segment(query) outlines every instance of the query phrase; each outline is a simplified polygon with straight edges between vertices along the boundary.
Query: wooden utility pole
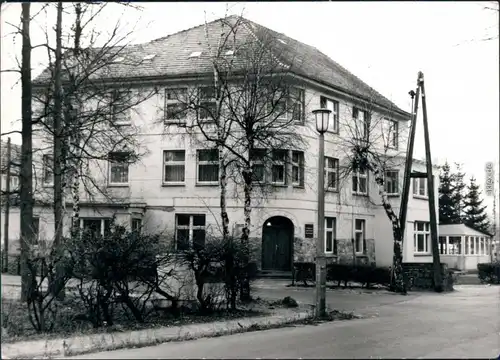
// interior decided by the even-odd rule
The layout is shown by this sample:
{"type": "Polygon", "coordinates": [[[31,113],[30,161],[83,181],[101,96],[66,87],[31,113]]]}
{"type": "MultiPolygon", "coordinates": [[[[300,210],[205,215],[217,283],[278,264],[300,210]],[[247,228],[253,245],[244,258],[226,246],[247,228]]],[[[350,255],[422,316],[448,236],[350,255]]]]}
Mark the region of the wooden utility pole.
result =
{"type": "MultiPolygon", "coordinates": [[[[402,198],[400,212],[400,222],[401,236],[404,238],[410,183],[412,178],[427,178],[429,215],[431,238],[431,246],[433,259],[434,285],[434,289],[437,293],[443,291],[443,286],[439,250],[437,223],[436,204],[434,184],[434,177],[432,173],[432,165],[426,101],[423,72],[418,72],[416,97],[412,117],[411,129],[406,159],[402,198]],[[412,172],[413,152],[416,129],[416,125],[419,97],[420,93],[422,98],[423,121],[426,158],[426,172],[422,173],[412,172]]],[[[409,94],[413,96],[413,91],[409,94]]]]}
{"type": "Polygon", "coordinates": [[[7,143],[7,158],[6,169],[5,202],[4,225],[4,247],[3,272],[8,272],[8,260],[9,238],[9,222],[10,200],[10,189],[11,161],[11,139],[9,136],[7,143]]]}

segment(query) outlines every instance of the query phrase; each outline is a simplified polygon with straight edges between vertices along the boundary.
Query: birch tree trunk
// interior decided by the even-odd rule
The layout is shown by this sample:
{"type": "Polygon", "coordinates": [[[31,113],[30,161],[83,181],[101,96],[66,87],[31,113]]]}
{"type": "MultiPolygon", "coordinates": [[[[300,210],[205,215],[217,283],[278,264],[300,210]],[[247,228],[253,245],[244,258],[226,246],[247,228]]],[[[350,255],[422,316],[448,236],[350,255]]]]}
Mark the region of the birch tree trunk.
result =
{"type": "Polygon", "coordinates": [[[403,235],[401,232],[400,222],[390,203],[386,192],[384,188],[385,179],[384,178],[384,171],[377,166],[372,164],[370,169],[374,175],[375,181],[379,188],[379,195],[381,196],[383,208],[392,224],[393,240],[393,265],[391,283],[391,289],[396,292],[406,294],[407,290],[407,285],[405,281],[405,277],[403,271],[403,257],[402,253],[403,243],[403,235]]]}

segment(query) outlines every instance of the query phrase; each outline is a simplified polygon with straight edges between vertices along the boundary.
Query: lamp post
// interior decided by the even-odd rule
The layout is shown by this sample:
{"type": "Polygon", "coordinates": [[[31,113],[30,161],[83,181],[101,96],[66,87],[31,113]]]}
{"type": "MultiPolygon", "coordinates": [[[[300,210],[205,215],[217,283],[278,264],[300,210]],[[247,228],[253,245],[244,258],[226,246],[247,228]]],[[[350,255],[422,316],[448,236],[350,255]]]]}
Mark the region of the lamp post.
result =
{"type": "Polygon", "coordinates": [[[319,149],[318,172],[318,189],[317,193],[318,197],[318,216],[316,254],[316,317],[320,318],[326,316],[326,261],[324,247],[325,225],[324,213],[325,203],[324,174],[324,134],[328,129],[330,110],[326,109],[318,109],[312,111],[315,116],[316,122],[316,128],[319,134],[319,149]]]}

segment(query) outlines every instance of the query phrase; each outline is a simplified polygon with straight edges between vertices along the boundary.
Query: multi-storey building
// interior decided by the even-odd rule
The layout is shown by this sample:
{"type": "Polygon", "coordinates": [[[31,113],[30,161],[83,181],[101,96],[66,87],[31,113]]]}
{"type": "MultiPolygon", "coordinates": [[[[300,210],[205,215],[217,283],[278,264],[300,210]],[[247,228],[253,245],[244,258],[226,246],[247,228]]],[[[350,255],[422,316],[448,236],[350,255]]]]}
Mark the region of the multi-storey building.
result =
{"type": "MultiPolygon", "coordinates": [[[[354,256],[365,262],[389,266],[392,261],[392,237],[391,224],[382,207],[378,188],[371,173],[352,173],[341,175],[352,129],[364,129],[368,117],[379,124],[373,129],[386,136],[372,136],[385,141],[380,147],[387,161],[385,189],[395,210],[399,210],[405,158],[406,143],[410,114],[395,105],[348,71],[316,49],[250,21],[242,20],[236,36],[259,42],[262,36],[274,38],[274,46],[268,49],[294,74],[295,88],[300,95],[299,110],[294,129],[301,133],[307,146],[299,150],[290,145],[280,153],[281,159],[261,167],[272,167],[266,180],[273,190],[264,197],[256,197],[252,205],[250,237],[255,249],[254,258],[260,269],[289,271],[294,261],[312,261],[315,251],[317,209],[318,139],[311,110],[322,107],[332,110],[329,129],[325,136],[325,147],[327,183],[325,215],[325,251],[327,255],[349,261],[354,256]],[[366,104],[370,104],[370,114],[366,109],[366,104]]],[[[134,164],[116,161],[122,150],[109,154],[109,161],[99,160],[92,166],[94,181],[112,195],[113,201],[99,193],[81,193],[80,226],[104,233],[112,217],[131,228],[142,227],[145,232],[162,232],[177,250],[192,244],[193,240],[218,231],[220,193],[217,172],[217,162],[212,161],[211,153],[180,126],[178,117],[172,118],[172,110],[179,106],[175,97],[168,96],[173,89],[193,89],[210,83],[213,78],[208,33],[214,40],[221,31],[219,20],[139,45],[132,45],[124,50],[124,56],[140,60],[133,68],[121,60],[112,65],[107,74],[116,74],[113,78],[100,77],[112,88],[125,85],[130,90],[149,88],[156,90],[155,95],[146,98],[120,119],[124,126],[130,125],[139,128],[138,143],[149,151],[134,164]]],[[[404,248],[404,261],[432,261],[430,239],[427,190],[424,179],[415,179],[411,187],[404,248]]],[[[37,189],[47,189],[47,195],[39,195],[35,213],[40,219],[40,232],[46,238],[51,239],[54,227],[51,207],[42,205],[44,196],[50,196],[53,177],[51,170],[51,146],[38,137],[36,148],[43,149],[37,162],[37,189]]],[[[231,229],[237,237],[244,222],[241,187],[229,181],[227,203],[231,229]]],[[[413,170],[425,171],[425,162],[414,161],[413,170]]],[[[35,92],[44,90],[43,75],[35,84],[35,92]]],[[[238,53],[228,50],[224,55],[238,57],[238,53]]],[[[238,18],[230,17],[224,20],[234,24],[238,18]]],[[[66,199],[66,208],[70,210],[71,196],[66,199]]],[[[65,226],[69,232],[67,219],[65,226]]]]}

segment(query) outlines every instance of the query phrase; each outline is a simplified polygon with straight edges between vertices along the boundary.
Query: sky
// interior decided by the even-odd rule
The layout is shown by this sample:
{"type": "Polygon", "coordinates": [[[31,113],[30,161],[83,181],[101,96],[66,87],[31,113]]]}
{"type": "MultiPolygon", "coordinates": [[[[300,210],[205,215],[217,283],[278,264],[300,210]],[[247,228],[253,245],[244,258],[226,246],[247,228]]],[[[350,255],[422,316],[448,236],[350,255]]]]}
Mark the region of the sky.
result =
{"type": "MultiPolygon", "coordinates": [[[[418,70],[424,72],[432,157],[434,163],[441,164],[445,161],[462,163],[467,176],[475,176],[480,187],[484,189],[485,175],[484,166],[487,161],[494,161],[497,178],[499,174],[499,39],[483,40],[499,35],[498,11],[487,10],[485,6],[499,8],[495,2],[449,2],[201,2],[137,3],[143,10],[135,10],[121,5],[111,4],[98,20],[99,30],[106,31],[119,20],[124,33],[134,30],[129,39],[136,43],[145,42],[225,16],[227,9],[229,14],[237,14],[317,48],[410,113],[411,102],[408,91],[415,90],[418,70]]],[[[21,90],[17,73],[1,73],[1,133],[20,129],[21,105],[21,90]]],[[[8,23],[18,24],[21,13],[21,3],[2,4],[1,17],[1,69],[15,68],[20,55],[20,37],[13,41],[12,28],[8,23]]],[[[50,9],[46,19],[42,12],[31,31],[33,45],[44,42],[44,34],[40,26],[55,24],[54,10],[50,9]]],[[[39,74],[47,63],[45,53],[39,48],[32,55],[33,77],[39,74]]],[[[416,138],[415,157],[424,158],[425,152],[420,107],[416,138]]],[[[32,2],[32,15],[42,6],[32,2]]],[[[12,142],[20,144],[20,135],[12,135],[12,142]]],[[[487,198],[485,202],[491,210],[492,198],[487,198]]],[[[72,20],[63,18],[68,24],[72,20]]]]}

